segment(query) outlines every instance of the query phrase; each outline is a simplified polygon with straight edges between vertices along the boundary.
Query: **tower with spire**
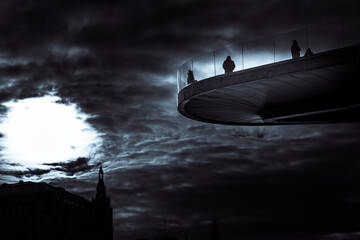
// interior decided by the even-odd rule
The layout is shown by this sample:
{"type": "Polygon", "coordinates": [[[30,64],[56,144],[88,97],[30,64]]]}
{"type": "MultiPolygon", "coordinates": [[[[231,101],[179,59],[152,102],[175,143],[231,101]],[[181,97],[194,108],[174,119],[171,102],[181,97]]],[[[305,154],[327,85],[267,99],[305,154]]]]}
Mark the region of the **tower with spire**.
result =
{"type": "Polygon", "coordinates": [[[103,170],[101,165],[100,167],[98,178],[98,183],[96,189],[96,196],[94,200],[93,198],[93,203],[95,211],[95,219],[97,227],[99,228],[97,232],[99,235],[97,239],[109,240],[113,240],[113,221],[111,201],[109,197],[106,193],[106,188],[104,182],[104,175],[103,170]]]}

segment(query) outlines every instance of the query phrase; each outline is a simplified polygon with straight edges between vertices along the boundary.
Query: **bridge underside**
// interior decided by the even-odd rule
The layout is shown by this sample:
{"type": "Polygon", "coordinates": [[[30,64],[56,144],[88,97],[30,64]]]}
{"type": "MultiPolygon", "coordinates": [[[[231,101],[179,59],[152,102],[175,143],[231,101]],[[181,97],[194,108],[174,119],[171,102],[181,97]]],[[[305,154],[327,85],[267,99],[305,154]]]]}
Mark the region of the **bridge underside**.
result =
{"type": "Polygon", "coordinates": [[[190,118],[201,121],[214,123],[240,125],[268,125],[291,124],[360,122],[360,44],[356,46],[340,49],[291,60],[285,61],[214,77],[200,81],[186,87],[178,94],[179,112],[190,118]]]}

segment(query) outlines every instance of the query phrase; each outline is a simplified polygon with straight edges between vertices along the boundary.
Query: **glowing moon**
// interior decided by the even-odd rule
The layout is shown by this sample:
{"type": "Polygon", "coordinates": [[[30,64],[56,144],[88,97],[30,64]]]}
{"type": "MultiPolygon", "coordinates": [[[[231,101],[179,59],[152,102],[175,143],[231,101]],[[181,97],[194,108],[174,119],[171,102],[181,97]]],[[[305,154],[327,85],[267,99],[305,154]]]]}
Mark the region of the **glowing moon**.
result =
{"type": "Polygon", "coordinates": [[[10,162],[19,163],[25,166],[32,167],[38,167],[45,163],[49,163],[62,161],[66,161],[80,157],[87,157],[95,144],[98,144],[100,140],[99,134],[85,121],[89,116],[78,111],[75,104],[68,104],[68,105],[56,103],[61,98],[54,96],[45,96],[40,98],[30,98],[22,100],[8,102],[4,104],[8,109],[7,114],[0,124],[0,132],[4,135],[1,142],[2,150],[2,158],[10,162]]]}

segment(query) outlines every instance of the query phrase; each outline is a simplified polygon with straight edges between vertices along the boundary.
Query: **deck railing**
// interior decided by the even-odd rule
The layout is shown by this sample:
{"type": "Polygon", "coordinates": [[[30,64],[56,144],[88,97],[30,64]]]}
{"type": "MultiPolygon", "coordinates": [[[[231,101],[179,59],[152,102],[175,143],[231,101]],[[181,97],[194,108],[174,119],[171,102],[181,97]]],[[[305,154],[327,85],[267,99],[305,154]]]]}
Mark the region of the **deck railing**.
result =
{"type": "Polygon", "coordinates": [[[290,51],[293,40],[296,40],[301,49],[299,57],[303,57],[308,47],[314,54],[345,47],[355,45],[360,43],[360,21],[359,17],[349,17],[303,28],[250,41],[245,42],[225,48],[203,54],[188,61],[181,65],[177,73],[178,92],[188,85],[188,71],[192,71],[195,80],[200,81],[212,77],[224,74],[223,63],[227,56],[231,57],[235,64],[234,72],[263,65],[282,61],[292,59],[291,51],[290,51]]]}

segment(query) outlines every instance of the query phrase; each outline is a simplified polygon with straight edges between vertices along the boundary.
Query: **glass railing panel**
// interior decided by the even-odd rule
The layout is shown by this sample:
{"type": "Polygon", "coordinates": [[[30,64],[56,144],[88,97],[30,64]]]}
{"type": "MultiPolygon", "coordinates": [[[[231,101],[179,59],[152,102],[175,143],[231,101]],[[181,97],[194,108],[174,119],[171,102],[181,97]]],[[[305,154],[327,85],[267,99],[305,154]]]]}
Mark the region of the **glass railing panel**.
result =
{"type": "Polygon", "coordinates": [[[343,26],[342,21],[337,21],[310,27],[308,29],[308,46],[314,54],[332,50],[343,47],[343,26]]]}
{"type": "Polygon", "coordinates": [[[241,45],[238,45],[219,50],[215,52],[215,59],[216,75],[220,75],[225,73],[225,71],[223,67],[223,64],[227,57],[230,56],[231,60],[234,61],[235,67],[236,68],[232,71],[238,71],[243,69],[243,64],[242,47],[241,45]]]}
{"type": "Polygon", "coordinates": [[[274,61],[274,39],[272,35],[271,37],[269,37],[253,41],[244,43],[243,45],[244,63],[244,69],[250,68],[266,64],[273,63],[274,61]]]}
{"type": "Polygon", "coordinates": [[[193,59],[193,72],[195,80],[197,81],[211,77],[215,76],[215,72],[214,53],[212,52],[200,56],[193,59]]]}
{"type": "Polygon", "coordinates": [[[347,18],[343,20],[343,24],[344,28],[343,32],[344,38],[344,47],[352,46],[353,45],[360,44],[360,21],[359,17],[353,17],[351,18],[347,18]]]}
{"type": "Polygon", "coordinates": [[[188,73],[190,69],[192,72],[192,60],[190,60],[182,65],[179,69],[179,78],[180,80],[178,84],[180,90],[187,86],[188,85],[187,83],[188,73]]]}
{"type": "Polygon", "coordinates": [[[177,71],[177,92],[180,92],[181,88],[181,84],[180,71],[180,67],[177,71]]]}
{"type": "Polygon", "coordinates": [[[300,48],[300,57],[304,56],[308,47],[314,54],[349,46],[360,44],[360,20],[358,16],[354,16],[345,19],[341,19],[334,21],[288,32],[265,38],[243,43],[199,56],[183,64],[179,69],[177,74],[179,91],[189,84],[188,76],[189,70],[193,72],[193,79],[198,81],[218,75],[224,74],[223,63],[229,55],[236,65],[233,71],[237,71],[276,62],[292,59],[291,48],[295,39],[300,48]]]}
{"type": "Polygon", "coordinates": [[[285,33],[279,34],[274,36],[275,48],[275,62],[277,62],[292,59],[291,48],[292,45],[294,40],[296,41],[299,46],[301,50],[300,52],[300,56],[303,56],[306,50],[307,46],[307,32],[305,28],[304,29],[300,29],[285,33]]]}

